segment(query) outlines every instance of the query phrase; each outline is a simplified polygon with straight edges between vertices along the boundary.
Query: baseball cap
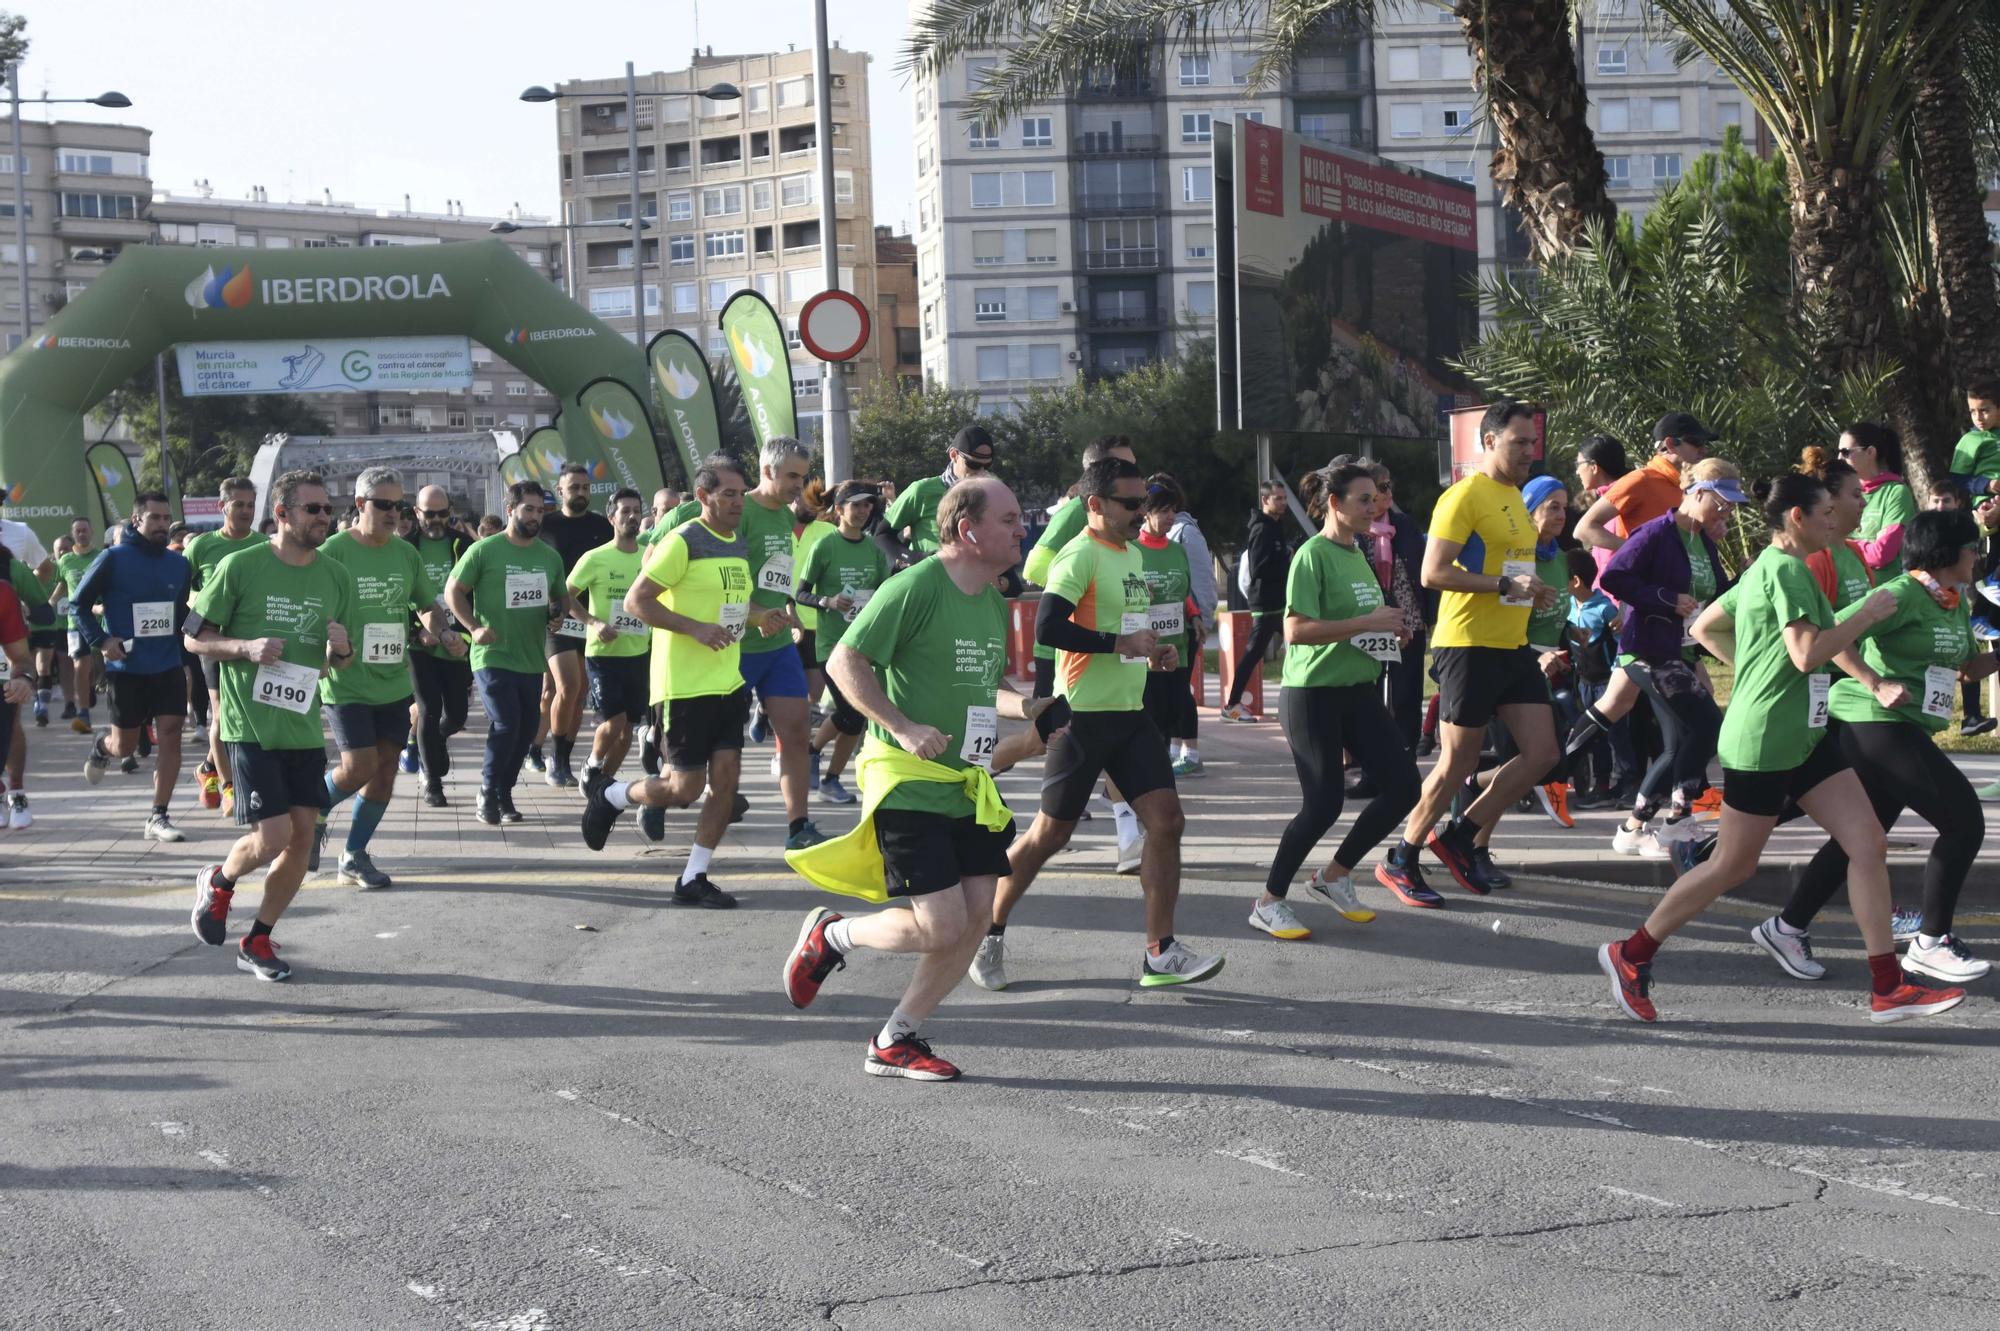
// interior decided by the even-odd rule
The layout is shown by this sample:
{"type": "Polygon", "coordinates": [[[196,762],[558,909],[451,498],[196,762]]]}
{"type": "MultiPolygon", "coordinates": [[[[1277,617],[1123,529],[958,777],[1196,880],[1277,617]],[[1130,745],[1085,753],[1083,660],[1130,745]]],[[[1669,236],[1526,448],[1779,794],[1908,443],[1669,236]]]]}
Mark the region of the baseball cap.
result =
{"type": "Polygon", "coordinates": [[[1652,439],[1656,443],[1669,438],[1705,444],[1719,437],[1706,428],[1691,414],[1684,412],[1671,412],[1660,417],[1653,428],[1652,439]]]}
{"type": "Polygon", "coordinates": [[[971,456],[983,461],[990,461],[994,453],[994,443],[991,435],[983,426],[972,424],[960,429],[953,438],[951,448],[959,453],[971,456]]]}

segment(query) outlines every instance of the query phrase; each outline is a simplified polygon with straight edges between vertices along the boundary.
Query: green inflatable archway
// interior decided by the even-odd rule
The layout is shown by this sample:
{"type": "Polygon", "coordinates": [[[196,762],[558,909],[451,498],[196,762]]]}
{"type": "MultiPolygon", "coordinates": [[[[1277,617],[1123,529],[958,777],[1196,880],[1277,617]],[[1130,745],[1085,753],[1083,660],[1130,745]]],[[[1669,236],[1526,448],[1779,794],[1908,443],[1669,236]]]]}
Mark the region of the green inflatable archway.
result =
{"type": "Polygon", "coordinates": [[[0,513],[30,523],[46,541],[63,530],[77,513],[94,513],[96,496],[86,464],[83,419],[91,409],[159,354],[179,343],[211,340],[449,334],[469,336],[548,389],[565,404],[558,420],[568,457],[587,462],[600,477],[650,495],[664,483],[663,466],[645,405],[650,391],[644,351],[575,303],[498,239],[423,246],[278,250],[131,246],[33,339],[0,360],[0,513]]]}

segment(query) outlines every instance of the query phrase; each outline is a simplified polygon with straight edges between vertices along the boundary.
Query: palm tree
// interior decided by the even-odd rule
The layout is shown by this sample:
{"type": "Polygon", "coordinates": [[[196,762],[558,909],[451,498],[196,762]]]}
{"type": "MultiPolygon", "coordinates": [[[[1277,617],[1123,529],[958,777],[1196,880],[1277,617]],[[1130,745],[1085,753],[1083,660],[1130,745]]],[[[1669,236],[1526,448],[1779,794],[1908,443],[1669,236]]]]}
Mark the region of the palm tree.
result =
{"type": "Polygon", "coordinates": [[[2000,92],[1996,55],[2000,42],[2000,5],[1989,0],[1957,36],[1933,42],[1915,69],[1915,95],[1910,137],[1928,208],[1928,238],[1935,263],[1950,377],[1948,397],[1972,382],[2000,377],[2000,301],[1996,301],[1992,243],[1985,218],[1983,178],[1973,145],[1975,93],[1968,85],[1966,52],[1971,51],[1983,85],[1977,95],[1989,118],[1994,111],[1989,101],[2000,92]]]}
{"type": "MultiPolygon", "coordinates": [[[[1233,38],[1258,52],[1251,85],[1270,86],[1299,49],[1331,34],[1360,32],[1374,25],[1377,0],[937,0],[915,20],[903,65],[936,79],[954,59],[976,50],[1011,43],[1011,49],[972,100],[979,113],[994,124],[1082,82],[1091,71],[1142,69],[1158,46],[1203,52],[1233,38]]],[[[1497,135],[1491,171],[1503,201],[1519,211],[1535,258],[1566,253],[1583,240],[1590,225],[1615,221],[1601,155],[1585,119],[1587,101],[1571,40],[1572,0],[1456,0],[1452,7],[1474,56],[1475,78],[1497,135]]]]}

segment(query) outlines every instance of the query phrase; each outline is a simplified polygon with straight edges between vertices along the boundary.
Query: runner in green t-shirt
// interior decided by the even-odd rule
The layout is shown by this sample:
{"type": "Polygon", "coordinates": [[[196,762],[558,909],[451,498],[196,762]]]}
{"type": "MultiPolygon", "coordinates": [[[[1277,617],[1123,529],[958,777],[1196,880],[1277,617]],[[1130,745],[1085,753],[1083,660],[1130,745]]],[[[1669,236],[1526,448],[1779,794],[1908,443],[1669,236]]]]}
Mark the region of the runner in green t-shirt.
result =
{"type": "Polygon", "coordinates": [[[642,497],[637,490],[622,487],[613,494],[606,510],[615,539],[584,553],[570,571],[568,582],[574,614],[586,627],[585,660],[591,695],[600,715],[585,773],[586,781],[594,770],[615,774],[629,749],[633,728],[645,717],[649,704],[651,628],[624,607],[625,596],[639,576],[643,557],[637,540],[642,514],[642,497]]]}
{"type": "Polygon", "coordinates": [[[737,795],[749,692],[739,669],[741,640],[755,612],[750,605],[751,573],[740,528],[745,504],[745,480],[741,463],[718,453],[702,461],[693,481],[702,514],[653,546],[623,601],[623,610],[651,626],[653,725],[664,734],[668,774],[621,782],[600,771],[585,773],[582,836],[589,849],[601,850],[619,813],[635,804],[645,811],[686,808],[706,793],[688,861],[675,883],[675,901],[713,909],[733,909],[737,899],[713,885],[706,873],[725,828],[748,807],[737,795]]]}
{"type": "Polygon", "coordinates": [[[446,586],[446,606],[459,622],[470,627],[473,674],[489,721],[478,806],[479,820],[490,825],[523,821],[511,796],[538,724],[548,628],[566,615],[569,602],[561,556],[539,537],[547,497],[539,483],[524,480],[509,487],[507,528],[474,544],[453,567],[446,586]]]}
{"type": "MultiPolygon", "coordinates": [[[[221,560],[230,554],[269,542],[254,524],[258,493],[254,482],[243,476],[231,476],[222,481],[217,492],[223,524],[219,529],[199,533],[188,542],[183,552],[190,565],[191,592],[198,593],[221,560]]],[[[235,791],[227,747],[214,721],[220,708],[219,662],[205,657],[201,663],[202,676],[209,693],[210,726],[206,759],[196,768],[199,798],[204,808],[220,809],[225,819],[234,815],[235,791]]]]}
{"type": "Polygon", "coordinates": [[[1178,745],[1187,756],[1172,764],[1176,780],[1202,778],[1206,773],[1195,750],[1199,730],[1198,707],[1192,684],[1194,662],[1198,660],[1206,630],[1194,592],[1193,570],[1187,548],[1169,535],[1187,504],[1177,481],[1165,472],[1147,477],[1147,505],[1138,543],[1149,594],[1149,618],[1163,645],[1174,647],[1178,663],[1172,672],[1148,672],[1143,702],[1169,745],[1170,757],[1178,745]]]}
{"type": "Polygon", "coordinates": [[[93,734],[90,711],[95,694],[95,654],[78,631],[74,611],[68,607],[85,574],[101,553],[93,544],[94,535],[92,525],[87,519],[77,518],[70,524],[71,550],[54,556],[55,574],[60,584],[68,642],[68,654],[72,663],[72,681],[66,695],[75,711],[64,709],[73,731],[80,734],[93,734]]]}
{"type": "MultiPolygon", "coordinates": [[[[408,657],[415,700],[412,737],[401,758],[401,771],[422,773],[424,803],[429,807],[448,807],[442,783],[452,766],[447,741],[467,723],[473,680],[472,667],[465,651],[454,656],[444,637],[419,624],[408,657]]],[[[459,558],[470,549],[474,539],[453,527],[450,496],[441,486],[429,485],[417,492],[415,508],[416,527],[407,535],[431,584],[444,589],[459,558]]],[[[444,627],[464,641],[466,630],[445,610],[444,627]]]]}
{"type": "Polygon", "coordinates": [[[1138,868],[1146,903],[1146,943],[1139,983],[1147,987],[1202,981],[1220,972],[1224,958],[1200,955],[1174,937],[1174,914],[1180,888],[1180,851],[1183,817],[1164,740],[1141,704],[1148,669],[1172,671],[1179,663],[1173,648],[1160,646],[1150,623],[1150,597],[1136,540],[1148,487],[1134,462],[1107,457],[1086,467],[1078,490],[1087,508],[1087,527],[1056,556],[1037,614],[1036,637],[1057,650],[1058,692],[1074,709],[1070,726],[1049,748],[1039,813],[1029,830],[1010,849],[1010,870],[995,899],[994,923],[1002,927],[1047,860],[1067,844],[1100,776],[1108,775],[1144,829],[1138,868]]]}
{"type": "Polygon", "coordinates": [[[185,639],[190,650],[221,663],[219,708],[212,716],[226,743],[239,791],[235,819],[248,829],[221,863],[208,865],[197,876],[193,928],[202,941],[219,947],[225,939],[229,905],[238,880],[268,864],[256,923],[238,947],[238,967],[271,982],[290,978],[290,967],[275,951],[269,934],[302,882],[314,843],[314,825],[324,805],[326,760],[317,705],[322,671],[354,660],[346,624],[355,611],[356,583],[346,568],[319,553],[332,525],[334,508],[317,473],[293,470],[271,483],[272,510],[278,530],[261,546],[239,550],[215,565],[192,605],[200,629],[185,639]]]}
{"type": "MultiPolygon", "coordinates": [[[[1057,507],[1024,562],[1023,575],[1026,582],[1045,587],[1056,555],[1086,527],[1086,512],[1083,499],[1073,494],[1057,507]]],[[[1093,440],[1083,453],[1083,466],[1107,458],[1119,458],[1136,463],[1136,456],[1128,438],[1122,435],[1105,435],[1093,440]]],[[[1038,697],[1054,696],[1056,652],[1037,641],[1033,649],[1036,676],[1034,693],[1038,697]]],[[[1121,837],[1128,818],[1121,820],[1121,837]]]]}
{"type": "MultiPolygon", "coordinates": [[[[839,522],[804,555],[794,591],[799,604],[816,613],[815,654],[823,666],[857,614],[889,577],[888,558],[866,531],[881,497],[877,485],[850,480],[837,488],[828,506],[839,522]]],[[[865,720],[828,677],[831,706],[812,742],[813,767],[818,770],[820,752],[831,742],[834,751],[814,789],[824,802],[850,805],[857,798],[841,783],[841,776],[865,726],[865,720]]]]}
{"type": "MultiPolygon", "coordinates": [[[[414,611],[445,650],[463,656],[468,648],[464,638],[448,628],[440,599],[442,584],[433,580],[414,545],[397,534],[404,493],[399,472],[387,467],[368,467],[356,477],[353,502],[358,515],[350,528],[329,538],[320,553],[353,574],[356,592],[354,609],[346,624],[355,655],[349,664],[332,669],[320,684],[324,712],[341,758],[325,775],[329,809],[353,794],[348,835],[337,868],[337,879],[371,890],[391,886],[392,878],[374,865],[367,848],[392,799],[399,756],[411,728],[412,677],[409,665],[409,624],[414,611]]],[[[317,821],[311,870],[316,870],[326,834],[326,815],[317,821]]]]}
{"type": "Polygon", "coordinates": [[[994,441],[984,426],[968,423],[957,432],[947,450],[947,466],[941,474],[916,480],[898,493],[884,515],[885,526],[898,541],[905,543],[905,556],[897,561],[900,568],[935,553],[939,548],[938,514],[943,497],[952,485],[975,476],[989,474],[995,459],[994,441]]]}

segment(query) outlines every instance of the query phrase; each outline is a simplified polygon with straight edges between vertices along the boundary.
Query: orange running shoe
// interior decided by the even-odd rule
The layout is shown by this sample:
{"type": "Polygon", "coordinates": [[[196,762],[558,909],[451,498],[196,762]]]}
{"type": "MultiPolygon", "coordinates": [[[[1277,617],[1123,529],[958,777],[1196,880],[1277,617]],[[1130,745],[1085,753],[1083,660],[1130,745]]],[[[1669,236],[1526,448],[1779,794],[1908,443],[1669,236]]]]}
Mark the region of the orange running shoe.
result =
{"type": "Polygon", "coordinates": [[[204,808],[213,810],[220,807],[222,800],[222,784],[217,770],[211,763],[204,761],[198,768],[197,773],[200,803],[204,808]]]}
{"type": "Polygon", "coordinates": [[[1547,814],[1559,825],[1566,828],[1573,828],[1575,824],[1568,807],[1569,786],[1562,782],[1553,782],[1539,785],[1535,789],[1535,796],[1547,814]]]}
{"type": "Polygon", "coordinates": [[[233,782],[225,782],[221,789],[221,813],[226,817],[233,816],[236,804],[236,790],[233,782]]]}
{"type": "Polygon", "coordinates": [[[1719,817],[1723,801],[1722,791],[1710,785],[1694,802],[1691,807],[1696,814],[1709,817],[1719,817]]]}

